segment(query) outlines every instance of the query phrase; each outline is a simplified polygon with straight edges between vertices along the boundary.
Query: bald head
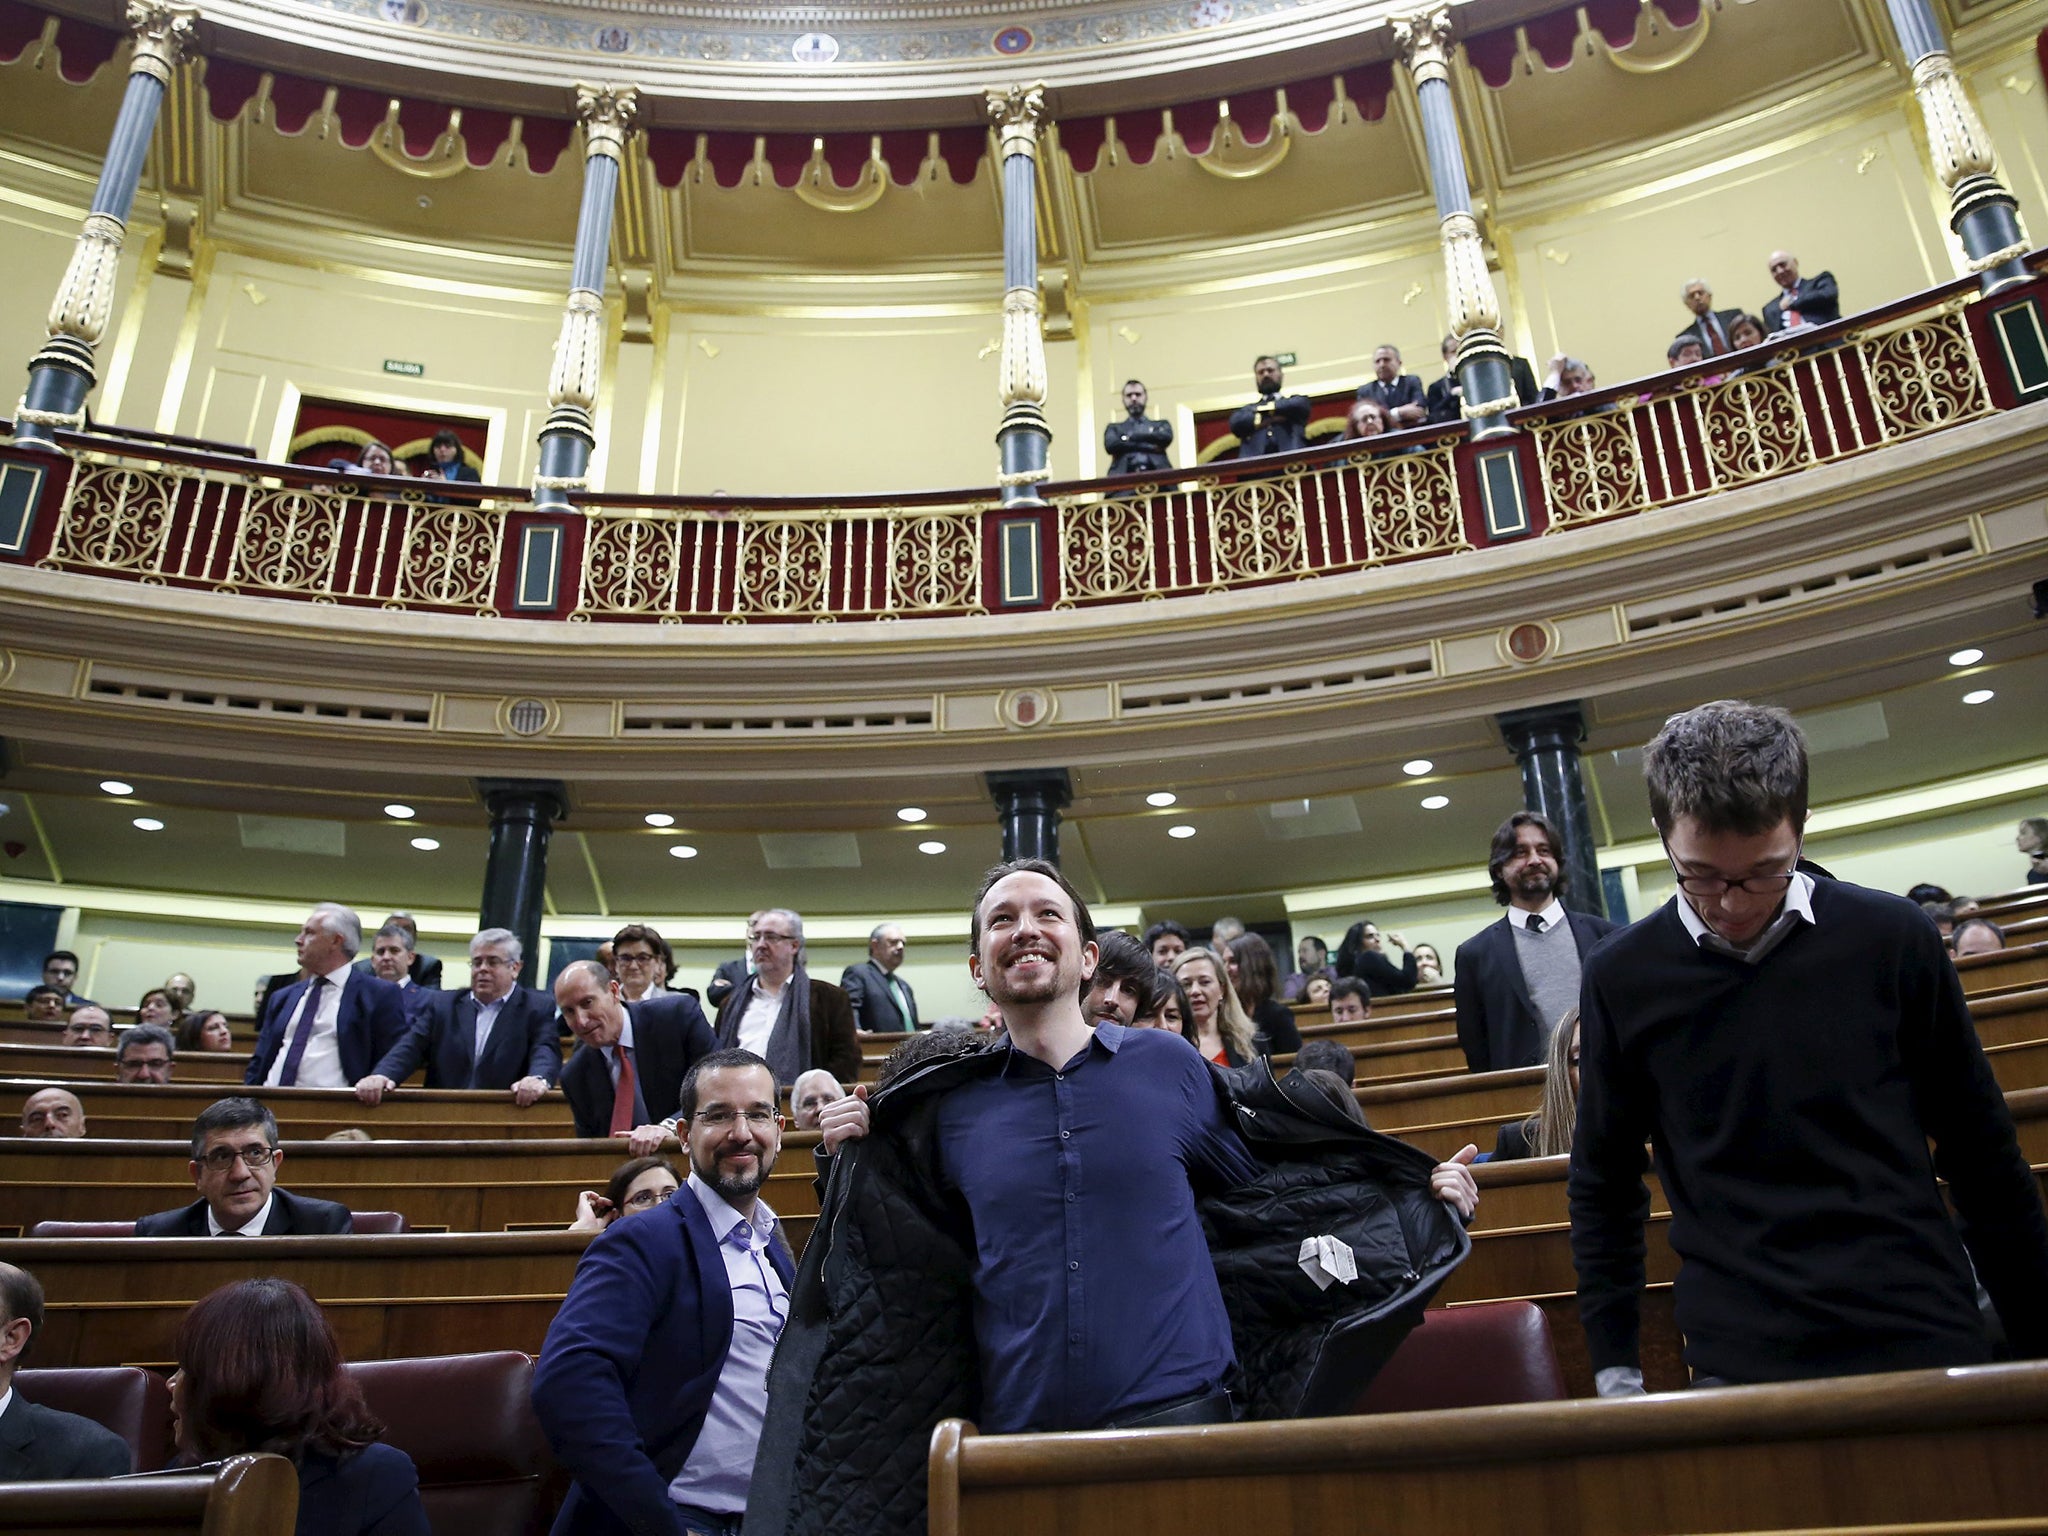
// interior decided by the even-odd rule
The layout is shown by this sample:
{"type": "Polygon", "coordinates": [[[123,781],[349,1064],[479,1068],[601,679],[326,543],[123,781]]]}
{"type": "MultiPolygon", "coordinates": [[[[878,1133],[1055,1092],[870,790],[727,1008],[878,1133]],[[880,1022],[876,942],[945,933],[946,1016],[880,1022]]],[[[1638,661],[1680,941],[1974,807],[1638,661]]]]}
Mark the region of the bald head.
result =
{"type": "Polygon", "coordinates": [[[10,1264],[0,1263],[0,1393],[10,1388],[15,1370],[42,1324],[45,1307],[42,1289],[34,1277],[26,1271],[10,1264]]]}
{"type": "Polygon", "coordinates": [[[81,1101],[70,1091],[59,1088],[47,1088],[30,1095],[23,1107],[20,1123],[21,1134],[28,1137],[51,1138],[83,1138],[86,1134],[86,1118],[81,1101]]]}
{"type": "Polygon", "coordinates": [[[1780,250],[1770,256],[1768,266],[1773,278],[1783,289],[1792,290],[1799,281],[1799,271],[1797,257],[1790,252],[1780,250]]]}

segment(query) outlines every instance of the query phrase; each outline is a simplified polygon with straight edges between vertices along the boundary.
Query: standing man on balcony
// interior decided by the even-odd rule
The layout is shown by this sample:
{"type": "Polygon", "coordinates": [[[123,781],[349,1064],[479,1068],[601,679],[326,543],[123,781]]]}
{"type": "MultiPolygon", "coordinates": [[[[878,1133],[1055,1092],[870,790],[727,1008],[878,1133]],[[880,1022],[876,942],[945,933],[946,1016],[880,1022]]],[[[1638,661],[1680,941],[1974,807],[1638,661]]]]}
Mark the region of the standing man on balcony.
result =
{"type": "Polygon", "coordinates": [[[1682,300],[1695,319],[1677,334],[1673,341],[1697,340],[1704,359],[1733,351],[1732,326],[1742,313],[1740,309],[1714,310],[1711,287],[1702,278],[1687,281],[1682,290],[1682,300]]]}
{"type": "Polygon", "coordinates": [[[1385,413],[1387,429],[1397,431],[1421,425],[1428,419],[1425,390],[1419,376],[1403,373],[1403,360],[1399,349],[1390,344],[1383,344],[1376,348],[1373,358],[1374,377],[1359,387],[1356,393],[1357,400],[1374,402],[1385,413]]]}
{"type": "Polygon", "coordinates": [[[1833,323],[1841,318],[1837,283],[1829,271],[1810,279],[1800,277],[1797,258],[1789,252],[1777,251],[1769,259],[1769,272],[1781,291],[1763,306],[1763,323],[1768,336],[1796,328],[1833,323]]]}
{"type": "Polygon", "coordinates": [[[1244,460],[1260,456],[1298,452],[1306,446],[1305,432],[1313,406],[1306,396],[1280,394],[1284,376],[1279,361],[1269,354],[1254,360],[1254,380],[1260,399],[1235,411],[1229,420],[1230,431],[1240,440],[1236,458],[1244,460]]]}
{"type": "Polygon", "coordinates": [[[1141,381],[1133,379],[1126,382],[1122,391],[1122,401],[1127,413],[1126,420],[1110,424],[1104,430],[1104,447],[1111,460],[1107,475],[1168,472],[1173,467],[1166,451],[1174,439],[1172,424],[1144,415],[1149,399],[1147,388],[1141,381]]]}

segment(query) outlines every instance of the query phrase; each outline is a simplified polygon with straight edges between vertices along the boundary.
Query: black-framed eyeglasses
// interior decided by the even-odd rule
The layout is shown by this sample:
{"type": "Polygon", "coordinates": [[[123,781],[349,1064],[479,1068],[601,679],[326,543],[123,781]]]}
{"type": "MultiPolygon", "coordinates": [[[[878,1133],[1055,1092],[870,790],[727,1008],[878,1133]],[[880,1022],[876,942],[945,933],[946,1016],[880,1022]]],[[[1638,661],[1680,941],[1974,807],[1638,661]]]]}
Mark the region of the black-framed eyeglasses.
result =
{"type": "Polygon", "coordinates": [[[197,1159],[203,1166],[216,1173],[229,1170],[238,1160],[251,1169],[268,1166],[274,1159],[275,1149],[265,1144],[240,1148],[216,1147],[197,1159]]]}
{"type": "Polygon", "coordinates": [[[666,1203],[676,1194],[676,1187],[672,1186],[654,1190],[640,1190],[626,1196],[623,1203],[627,1207],[639,1210],[650,1209],[657,1205],[666,1203]]]}
{"type": "Polygon", "coordinates": [[[1691,896],[1716,897],[1734,889],[1760,896],[1781,896],[1786,892],[1798,872],[1796,867],[1803,850],[1803,839],[1792,855],[1791,867],[1780,873],[1756,875],[1734,880],[1717,875],[1703,876],[1689,875],[1679,870],[1666,842],[1665,850],[1679,888],[1691,896]]]}
{"type": "Polygon", "coordinates": [[[615,953],[615,961],[619,966],[649,964],[657,958],[653,952],[641,953],[615,953]]]}
{"type": "Polygon", "coordinates": [[[692,1123],[713,1130],[732,1127],[736,1119],[743,1118],[751,1129],[764,1129],[771,1124],[779,1126],[785,1123],[785,1118],[779,1111],[757,1108],[740,1111],[721,1107],[699,1112],[692,1116],[692,1123]]]}

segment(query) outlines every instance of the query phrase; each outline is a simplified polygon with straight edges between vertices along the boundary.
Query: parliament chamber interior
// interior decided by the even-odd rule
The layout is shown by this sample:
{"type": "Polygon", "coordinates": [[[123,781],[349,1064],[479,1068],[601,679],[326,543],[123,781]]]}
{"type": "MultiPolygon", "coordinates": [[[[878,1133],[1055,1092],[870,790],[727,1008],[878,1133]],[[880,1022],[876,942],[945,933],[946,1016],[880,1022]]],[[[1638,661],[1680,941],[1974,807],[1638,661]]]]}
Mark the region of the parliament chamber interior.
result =
{"type": "Polygon", "coordinates": [[[21,373],[0,430],[0,1527],[17,1532],[456,1533],[1574,1533],[2048,1531],[2048,247],[2048,16],[2025,0],[768,0],[0,0],[0,361],[21,373]],[[1185,1132],[1145,1109],[1183,1066],[1185,1132]],[[1827,944],[1824,983],[1769,991],[1827,944]]]}

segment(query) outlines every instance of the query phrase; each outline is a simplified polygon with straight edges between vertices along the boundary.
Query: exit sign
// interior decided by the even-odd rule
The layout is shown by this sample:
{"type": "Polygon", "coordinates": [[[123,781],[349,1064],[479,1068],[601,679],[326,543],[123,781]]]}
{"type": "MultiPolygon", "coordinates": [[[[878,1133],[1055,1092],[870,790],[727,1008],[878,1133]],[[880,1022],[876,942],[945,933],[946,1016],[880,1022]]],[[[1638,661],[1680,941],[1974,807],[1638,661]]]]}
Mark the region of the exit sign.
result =
{"type": "MultiPolygon", "coordinates": [[[[1275,353],[1276,361],[1284,368],[1294,367],[1297,363],[1297,355],[1290,351],[1275,353]]],[[[387,364],[387,369],[392,365],[387,364]]]]}
{"type": "Polygon", "coordinates": [[[383,361],[383,371],[390,374],[408,377],[423,377],[425,371],[423,363],[411,361],[387,359],[383,361]]]}

